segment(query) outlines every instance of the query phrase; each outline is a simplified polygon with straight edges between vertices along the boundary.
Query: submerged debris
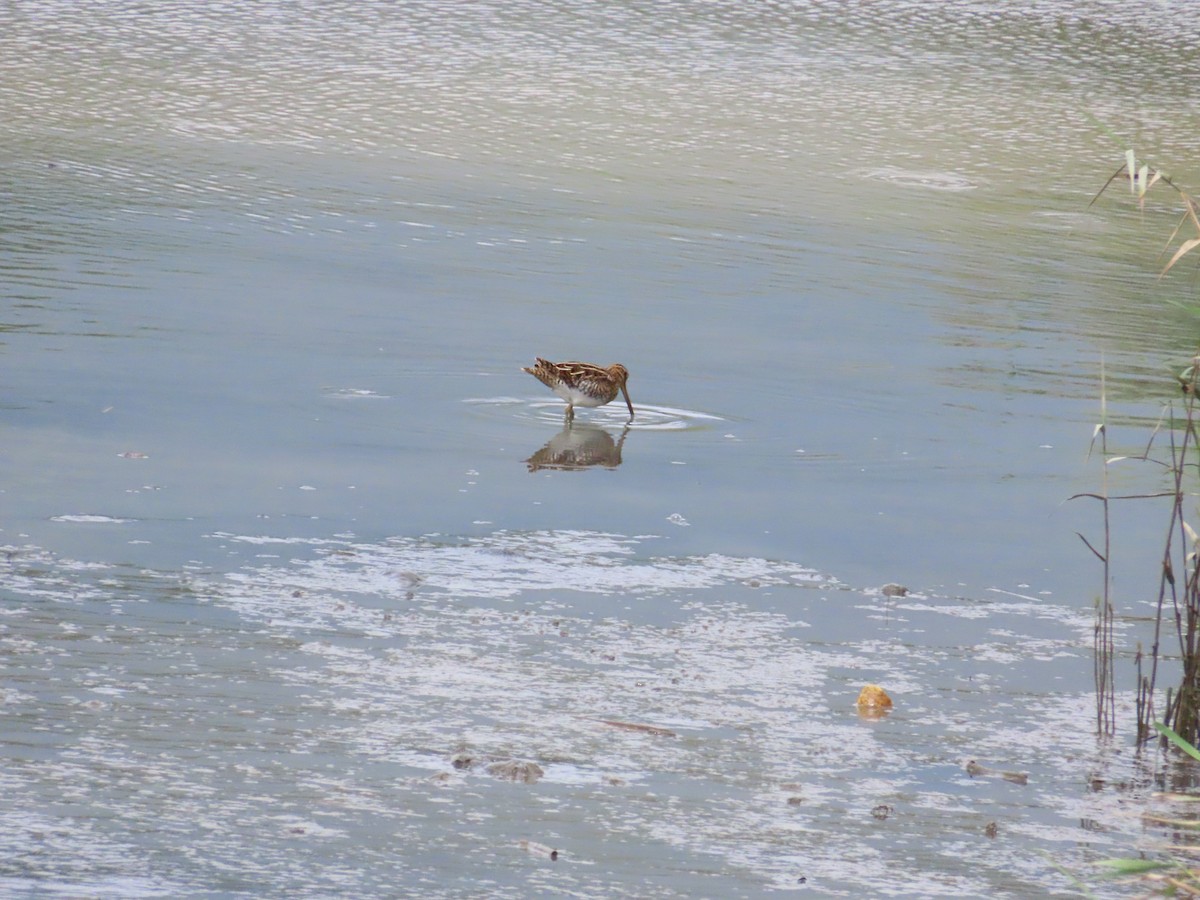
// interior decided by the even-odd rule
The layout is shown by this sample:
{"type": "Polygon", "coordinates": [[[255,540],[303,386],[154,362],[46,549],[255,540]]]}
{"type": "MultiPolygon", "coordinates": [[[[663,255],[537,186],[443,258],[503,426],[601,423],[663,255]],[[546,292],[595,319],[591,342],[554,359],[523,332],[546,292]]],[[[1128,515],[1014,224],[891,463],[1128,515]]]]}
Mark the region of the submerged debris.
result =
{"type": "Polygon", "coordinates": [[[475,769],[482,766],[486,773],[500,779],[529,784],[537,782],[544,774],[544,770],[537,764],[531,761],[518,760],[510,758],[479,757],[466,750],[460,750],[451,757],[451,765],[458,770],[475,769]]]}
{"type": "Polygon", "coordinates": [[[555,862],[559,856],[559,851],[544,844],[526,839],[521,839],[518,843],[519,847],[532,855],[545,856],[555,862]]]}
{"type": "Polygon", "coordinates": [[[1028,773],[1022,773],[989,769],[979,764],[974,760],[969,760],[964,767],[970,777],[987,777],[1000,778],[1015,784],[1024,785],[1028,784],[1028,773]]]}
{"type": "Polygon", "coordinates": [[[601,723],[613,727],[625,730],[641,732],[658,736],[677,737],[676,733],[668,729],[661,727],[643,724],[625,722],[613,720],[597,720],[601,723]]]}
{"type": "Polygon", "coordinates": [[[486,767],[487,773],[501,779],[516,782],[530,784],[536,783],[544,774],[544,770],[534,762],[508,759],[491,763],[486,767]]]}

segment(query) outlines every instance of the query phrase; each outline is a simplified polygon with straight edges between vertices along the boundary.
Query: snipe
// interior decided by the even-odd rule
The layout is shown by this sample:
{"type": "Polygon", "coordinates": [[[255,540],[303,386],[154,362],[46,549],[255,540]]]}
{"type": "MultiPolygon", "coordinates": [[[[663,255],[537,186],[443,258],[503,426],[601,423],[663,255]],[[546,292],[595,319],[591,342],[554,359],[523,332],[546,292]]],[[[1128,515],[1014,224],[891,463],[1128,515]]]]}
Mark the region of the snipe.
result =
{"type": "Polygon", "coordinates": [[[550,388],[567,403],[566,416],[568,421],[573,420],[575,407],[596,407],[607,404],[616,398],[619,392],[624,395],[630,414],[630,422],[634,417],[634,410],[627,389],[628,371],[622,364],[615,364],[605,367],[575,361],[556,363],[538,357],[534,366],[523,369],[550,388]]]}

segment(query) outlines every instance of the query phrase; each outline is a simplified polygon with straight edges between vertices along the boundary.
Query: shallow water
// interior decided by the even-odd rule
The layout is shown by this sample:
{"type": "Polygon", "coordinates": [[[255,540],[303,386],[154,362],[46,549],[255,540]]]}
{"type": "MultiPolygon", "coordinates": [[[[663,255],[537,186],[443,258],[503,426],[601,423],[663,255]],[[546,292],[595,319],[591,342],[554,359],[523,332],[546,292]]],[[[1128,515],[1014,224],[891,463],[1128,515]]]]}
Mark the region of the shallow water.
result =
{"type": "MultiPolygon", "coordinates": [[[[78,895],[752,896],[789,888],[834,895],[1025,895],[1071,889],[1043,853],[1071,868],[1158,843],[1122,807],[1149,784],[1123,741],[1100,747],[1092,735],[1091,604],[1101,573],[1074,533],[1099,528],[1097,511],[1067,496],[1098,487],[1098,463],[1085,461],[1105,366],[1115,442],[1139,446],[1191,345],[1185,277],[1156,282],[1154,256],[1175,220],[1165,197],[1140,212],[1119,190],[1088,206],[1126,149],[1102,125],[1189,182],[1194,79],[1179,61],[1200,36],[1187,4],[1161,6],[1149,21],[1120,6],[1058,4],[1032,13],[977,4],[873,4],[856,14],[794,4],[567,4],[554,17],[524,4],[155,4],[112,3],[99,14],[69,4],[11,3],[0,16],[3,287],[0,621],[5,716],[0,891],[78,895]],[[556,398],[519,370],[537,355],[627,365],[636,419],[620,405],[582,412],[568,433],[556,398]],[[865,682],[883,683],[898,705],[882,720],[860,718],[853,701],[865,682]],[[486,768],[509,758],[541,767],[535,784],[507,783],[486,768]],[[968,773],[969,759],[1029,783],[968,773]]],[[[1117,587],[1127,656],[1141,636],[1162,524],[1155,510],[1129,506],[1118,523],[1117,587]]],[[[1153,486],[1153,474],[1114,468],[1118,486],[1153,486]]]]}
{"type": "Polygon", "coordinates": [[[1089,616],[1034,599],[995,594],[982,600],[862,593],[798,565],[751,558],[661,556],[669,541],[585,532],[498,532],[478,540],[400,539],[365,545],[346,539],[306,542],[213,534],[214,547],[244,563],[230,576],[183,574],[167,584],[144,572],[93,571],[91,590],[69,603],[62,598],[80,567],[29,554],[15,561],[16,591],[50,590],[58,616],[13,610],[8,651],[28,672],[9,682],[10,721],[28,722],[28,736],[13,744],[9,789],[22,801],[10,818],[8,856],[31,882],[57,873],[13,835],[58,835],[63,875],[108,866],[154,893],[209,889],[388,894],[401,871],[406,890],[453,894],[475,884],[512,897],[528,893],[742,894],[806,883],[824,893],[886,892],[955,895],[1027,890],[1040,880],[981,835],[988,822],[999,822],[1006,842],[1071,846],[1081,808],[1094,817],[1115,801],[1063,791],[1061,782],[1099,763],[1088,733],[1044,734],[1049,722],[1087,715],[1085,699],[1058,694],[1085,661],[1089,616]],[[534,786],[512,785],[450,761],[462,754],[536,761],[546,774],[534,786]],[[855,715],[852,698],[866,679],[886,683],[901,707],[879,722],[855,715]],[[1032,779],[1030,787],[964,773],[965,760],[1018,764],[1032,779]],[[98,818],[82,836],[41,810],[39,799],[51,792],[64,816],[98,818]],[[182,839],[189,846],[182,865],[147,865],[182,839]],[[520,839],[559,849],[553,866],[520,850],[520,839]],[[670,735],[615,728],[609,721],[651,724],[670,735]]]}

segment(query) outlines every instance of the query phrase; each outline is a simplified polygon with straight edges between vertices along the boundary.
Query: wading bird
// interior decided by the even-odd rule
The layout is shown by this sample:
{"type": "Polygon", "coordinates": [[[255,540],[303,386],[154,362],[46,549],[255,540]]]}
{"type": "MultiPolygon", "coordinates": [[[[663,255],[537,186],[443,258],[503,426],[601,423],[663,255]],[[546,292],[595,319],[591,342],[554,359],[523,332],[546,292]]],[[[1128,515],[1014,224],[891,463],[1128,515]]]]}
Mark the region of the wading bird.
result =
{"type": "Polygon", "coordinates": [[[567,403],[566,420],[573,421],[575,405],[587,408],[601,406],[614,400],[620,391],[624,396],[630,413],[630,422],[634,417],[634,411],[627,389],[628,370],[622,364],[615,364],[605,367],[575,361],[554,363],[539,357],[533,367],[526,367],[522,370],[532,375],[550,388],[567,403]]]}

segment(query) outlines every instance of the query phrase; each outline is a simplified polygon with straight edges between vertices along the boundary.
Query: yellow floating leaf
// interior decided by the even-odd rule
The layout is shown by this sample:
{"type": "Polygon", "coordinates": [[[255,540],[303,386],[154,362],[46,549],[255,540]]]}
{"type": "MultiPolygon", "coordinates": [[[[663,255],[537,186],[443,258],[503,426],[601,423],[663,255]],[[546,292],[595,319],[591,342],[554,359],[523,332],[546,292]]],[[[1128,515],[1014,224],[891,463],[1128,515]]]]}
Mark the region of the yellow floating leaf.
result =
{"type": "Polygon", "coordinates": [[[883,688],[874,684],[868,684],[861,689],[856,704],[860,710],[883,710],[890,709],[893,705],[892,700],[883,688]]]}
{"type": "Polygon", "coordinates": [[[1177,828],[1194,829],[1200,828],[1200,821],[1178,818],[1173,818],[1144,813],[1140,816],[1142,821],[1169,826],[1177,828]]]}

